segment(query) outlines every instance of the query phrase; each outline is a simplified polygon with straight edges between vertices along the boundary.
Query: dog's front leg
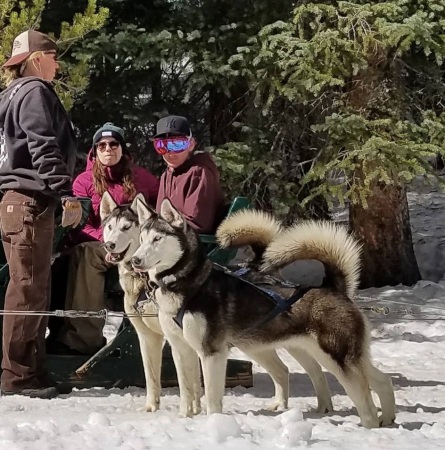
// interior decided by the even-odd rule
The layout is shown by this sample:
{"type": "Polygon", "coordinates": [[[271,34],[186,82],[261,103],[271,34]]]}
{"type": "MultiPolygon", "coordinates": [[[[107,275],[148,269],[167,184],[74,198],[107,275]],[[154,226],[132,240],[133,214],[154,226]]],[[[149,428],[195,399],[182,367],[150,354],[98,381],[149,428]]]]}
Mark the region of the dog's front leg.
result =
{"type": "Polygon", "coordinates": [[[202,392],[201,379],[200,366],[198,354],[194,351],[194,360],[189,363],[193,365],[193,369],[191,374],[193,385],[193,393],[194,391],[193,398],[194,396],[193,405],[193,414],[197,415],[201,412],[202,408],[201,407],[201,400],[202,392]]]}
{"type": "Polygon", "coordinates": [[[178,382],[180,390],[180,402],[179,415],[182,417],[192,417],[192,415],[200,412],[200,399],[195,399],[196,381],[194,378],[196,374],[196,368],[199,363],[197,354],[189,345],[185,340],[176,336],[167,336],[172,350],[172,354],[176,369],[178,378],[178,382]]]}
{"type": "Polygon", "coordinates": [[[222,413],[222,404],[224,393],[228,352],[228,348],[223,348],[218,352],[211,355],[200,355],[202,365],[204,381],[206,401],[207,401],[207,414],[209,415],[213,413],[222,413]]]}
{"type": "Polygon", "coordinates": [[[154,412],[158,410],[160,404],[161,382],[162,351],[164,340],[164,336],[156,333],[147,328],[146,328],[142,336],[139,333],[139,340],[140,344],[146,382],[146,399],[145,410],[148,412],[154,412]]]}
{"type": "Polygon", "coordinates": [[[136,317],[131,317],[130,321],[136,330],[140,346],[146,384],[146,399],[145,410],[148,412],[154,412],[158,410],[160,405],[161,383],[162,349],[164,341],[164,336],[158,332],[153,331],[144,323],[142,318],[136,317]]]}

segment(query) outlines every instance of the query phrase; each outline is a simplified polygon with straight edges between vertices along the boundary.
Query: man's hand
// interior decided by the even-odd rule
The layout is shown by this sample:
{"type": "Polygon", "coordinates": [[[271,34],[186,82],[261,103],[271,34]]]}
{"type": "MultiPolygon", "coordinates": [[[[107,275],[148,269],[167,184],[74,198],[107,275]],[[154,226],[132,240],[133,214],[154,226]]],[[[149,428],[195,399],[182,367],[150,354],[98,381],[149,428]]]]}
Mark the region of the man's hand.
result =
{"type": "Polygon", "coordinates": [[[75,197],[62,197],[62,203],[63,209],[61,225],[64,227],[72,226],[73,228],[77,227],[80,222],[82,218],[82,207],[80,201],[75,197]]]}

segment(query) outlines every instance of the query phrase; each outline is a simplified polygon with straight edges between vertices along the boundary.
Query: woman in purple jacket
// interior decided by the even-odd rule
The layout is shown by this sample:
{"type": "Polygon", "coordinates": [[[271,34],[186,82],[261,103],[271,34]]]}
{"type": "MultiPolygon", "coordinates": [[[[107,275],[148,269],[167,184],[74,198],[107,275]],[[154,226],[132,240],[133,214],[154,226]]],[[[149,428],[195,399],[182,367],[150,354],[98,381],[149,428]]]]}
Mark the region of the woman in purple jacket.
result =
{"type": "MultiPolygon", "coordinates": [[[[155,206],[159,188],[159,181],[155,176],[143,168],[133,164],[125,144],[124,131],[111,123],[107,123],[94,134],[93,147],[89,153],[86,170],[77,177],[73,184],[74,195],[78,197],[88,197],[92,199],[91,211],[87,224],[76,237],[80,243],[73,250],[70,259],[65,309],[78,310],[100,310],[105,307],[104,300],[105,272],[111,265],[105,259],[106,252],[102,245],[102,230],[99,210],[101,198],[106,190],[119,205],[130,203],[137,193],[143,193],[149,205],[155,206]]],[[[78,318],[74,319],[66,319],[56,339],[48,343],[48,351],[52,353],[75,354],[93,354],[104,345],[103,328],[105,322],[101,319],[78,318]]]]}

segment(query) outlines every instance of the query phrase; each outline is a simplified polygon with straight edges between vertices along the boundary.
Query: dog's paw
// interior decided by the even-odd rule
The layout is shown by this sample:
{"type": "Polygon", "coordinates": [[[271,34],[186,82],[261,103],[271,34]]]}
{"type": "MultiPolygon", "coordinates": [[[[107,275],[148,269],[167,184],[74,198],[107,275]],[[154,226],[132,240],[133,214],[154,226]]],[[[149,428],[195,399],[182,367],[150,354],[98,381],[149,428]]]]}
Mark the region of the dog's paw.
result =
{"type": "Polygon", "coordinates": [[[194,402],[193,405],[193,415],[197,415],[201,413],[202,409],[201,404],[200,402],[194,402]]]}
{"type": "Polygon", "coordinates": [[[366,428],[370,429],[379,428],[380,424],[379,423],[379,419],[376,417],[369,417],[365,418],[361,418],[361,425],[366,428]]]}
{"type": "Polygon", "coordinates": [[[145,411],[148,412],[156,412],[158,409],[159,411],[160,403],[160,399],[158,398],[154,398],[156,399],[147,399],[145,406],[145,411]]]}
{"type": "Polygon", "coordinates": [[[395,422],[395,415],[388,417],[379,416],[379,426],[382,427],[387,427],[391,425],[395,422]]]}
{"type": "Polygon", "coordinates": [[[315,410],[316,413],[321,414],[326,414],[332,412],[334,409],[331,401],[327,402],[320,402],[315,410]]]}
{"type": "Polygon", "coordinates": [[[159,404],[146,404],[145,407],[145,411],[148,412],[157,412],[155,411],[159,410],[159,404]]]}
{"type": "Polygon", "coordinates": [[[181,418],[192,417],[193,417],[193,406],[192,402],[185,402],[182,404],[180,404],[179,411],[179,415],[181,418]]]}
{"type": "Polygon", "coordinates": [[[184,418],[189,418],[193,417],[193,411],[190,409],[189,408],[182,410],[181,408],[179,412],[179,417],[184,418]]]}
{"type": "Polygon", "coordinates": [[[287,409],[288,407],[287,402],[281,401],[276,401],[266,407],[266,410],[271,411],[282,411],[287,409]]]}

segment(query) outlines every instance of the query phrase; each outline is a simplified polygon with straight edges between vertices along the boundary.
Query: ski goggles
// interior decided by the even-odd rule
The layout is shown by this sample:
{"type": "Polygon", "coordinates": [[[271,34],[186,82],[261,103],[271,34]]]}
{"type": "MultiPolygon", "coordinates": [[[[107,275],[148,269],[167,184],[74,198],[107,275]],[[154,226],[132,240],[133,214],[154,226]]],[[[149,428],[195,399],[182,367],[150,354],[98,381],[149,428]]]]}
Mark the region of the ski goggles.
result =
{"type": "Polygon", "coordinates": [[[163,155],[167,153],[180,153],[186,151],[190,146],[192,135],[191,132],[188,137],[181,136],[177,136],[165,138],[155,138],[153,141],[154,147],[157,153],[163,155]]]}

